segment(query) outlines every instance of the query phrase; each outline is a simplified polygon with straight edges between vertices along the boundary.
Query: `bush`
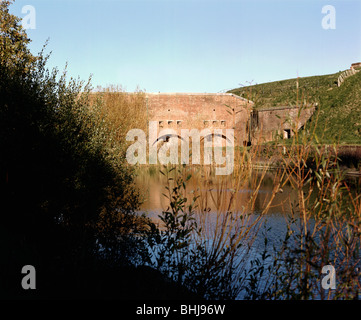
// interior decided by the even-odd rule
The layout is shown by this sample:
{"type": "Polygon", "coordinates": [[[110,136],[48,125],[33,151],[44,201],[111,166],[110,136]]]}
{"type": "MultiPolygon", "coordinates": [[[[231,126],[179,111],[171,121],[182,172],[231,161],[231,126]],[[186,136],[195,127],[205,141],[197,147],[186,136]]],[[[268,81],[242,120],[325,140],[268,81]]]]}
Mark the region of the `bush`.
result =
{"type": "Polygon", "coordinates": [[[7,296],[22,294],[18,279],[22,265],[31,264],[43,270],[51,279],[53,274],[65,279],[74,289],[78,284],[69,280],[81,272],[92,273],[99,259],[112,256],[111,264],[128,264],[141,259],[142,250],[136,240],[145,220],[135,215],[138,204],[138,194],[132,182],[132,174],[124,163],[124,152],[120,143],[111,138],[114,134],[101,112],[97,102],[91,103],[89,96],[91,85],[75,79],[66,80],[66,71],[60,75],[56,69],[50,72],[46,68],[47,57],[42,52],[34,57],[26,47],[29,41],[17,18],[9,13],[10,1],[2,1],[0,5],[1,28],[0,33],[0,168],[1,216],[0,235],[1,251],[5,258],[1,260],[0,294],[7,296]]]}

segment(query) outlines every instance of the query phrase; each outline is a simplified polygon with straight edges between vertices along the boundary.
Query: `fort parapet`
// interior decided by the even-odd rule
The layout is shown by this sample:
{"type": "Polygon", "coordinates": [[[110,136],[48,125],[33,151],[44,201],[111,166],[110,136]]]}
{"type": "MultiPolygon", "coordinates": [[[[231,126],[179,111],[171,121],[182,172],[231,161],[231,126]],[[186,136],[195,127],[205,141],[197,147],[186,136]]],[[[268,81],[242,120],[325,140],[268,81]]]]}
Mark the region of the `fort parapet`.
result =
{"type": "Polygon", "coordinates": [[[246,99],[230,93],[146,93],[147,115],[148,121],[156,121],[158,125],[159,130],[166,129],[174,129],[179,135],[182,129],[196,129],[200,131],[204,129],[234,129],[235,145],[245,145],[256,144],[273,140],[277,134],[286,139],[291,138],[296,130],[300,130],[313,114],[316,106],[311,106],[304,108],[300,111],[297,106],[287,106],[264,109],[254,109],[254,103],[246,99]]]}
{"type": "Polygon", "coordinates": [[[316,105],[310,105],[308,106],[304,106],[300,111],[300,108],[296,106],[283,106],[253,110],[251,114],[250,123],[250,142],[253,144],[261,144],[259,143],[270,141],[275,139],[277,135],[284,139],[289,139],[293,136],[295,132],[303,128],[305,124],[311,117],[315,110],[316,105]]]}
{"type": "Polygon", "coordinates": [[[146,98],[148,118],[149,121],[157,121],[160,130],[165,129],[172,129],[180,134],[181,129],[196,129],[200,131],[204,129],[234,129],[235,141],[236,144],[242,144],[247,143],[249,135],[248,121],[253,107],[253,102],[233,94],[225,93],[147,93],[146,98]]]}

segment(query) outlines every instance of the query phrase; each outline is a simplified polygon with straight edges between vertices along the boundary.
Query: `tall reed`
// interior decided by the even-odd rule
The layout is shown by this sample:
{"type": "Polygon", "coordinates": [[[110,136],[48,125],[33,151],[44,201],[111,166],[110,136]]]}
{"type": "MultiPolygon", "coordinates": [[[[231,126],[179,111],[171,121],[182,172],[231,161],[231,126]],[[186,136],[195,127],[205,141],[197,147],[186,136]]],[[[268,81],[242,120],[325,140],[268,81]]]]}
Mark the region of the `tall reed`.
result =
{"type": "Polygon", "coordinates": [[[184,166],[163,168],[161,172],[166,176],[167,183],[164,194],[169,200],[169,208],[163,211],[160,217],[161,225],[157,228],[153,226],[150,241],[153,256],[154,266],[176,281],[206,298],[237,298],[243,284],[241,277],[251,258],[252,250],[252,244],[262,224],[265,215],[278,191],[279,183],[264,201],[263,209],[256,217],[253,213],[260,188],[267,171],[267,165],[258,173],[253,175],[252,158],[257,157],[258,149],[251,151],[244,149],[237,158],[237,165],[232,176],[216,176],[211,167],[188,167],[184,166]],[[194,188],[189,187],[191,180],[194,188]]]}
{"type": "MultiPolygon", "coordinates": [[[[360,260],[360,238],[361,214],[360,189],[352,190],[348,181],[340,168],[340,162],[337,145],[326,148],[317,144],[317,136],[306,127],[302,132],[294,130],[294,136],[290,144],[285,148],[280,149],[278,157],[282,160],[284,173],[281,184],[289,183],[297,192],[297,199],[289,203],[291,208],[287,221],[287,231],[278,248],[272,254],[273,264],[268,268],[269,278],[268,287],[263,287],[263,291],[250,291],[247,297],[257,299],[262,298],[277,299],[359,299],[360,281],[359,268],[361,267],[360,260]],[[329,289],[322,287],[322,280],[325,276],[322,272],[322,268],[327,265],[332,265],[336,271],[337,285],[335,289],[329,289]]],[[[254,271],[265,270],[263,265],[254,271]]]]}
{"type": "MultiPolygon", "coordinates": [[[[152,265],[174,280],[205,298],[237,298],[242,290],[244,299],[347,299],[359,297],[360,283],[359,269],[360,263],[361,200],[359,190],[352,189],[342,172],[338,155],[338,146],[320,147],[316,136],[317,112],[311,125],[307,122],[301,131],[297,119],[293,121],[292,139],[286,141],[279,135],[273,143],[256,146],[238,148],[235,154],[235,166],[231,176],[215,176],[211,166],[166,166],[161,169],[166,178],[164,195],[169,201],[169,207],[160,214],[160,225],[150,224],[148,235],[148,246],[151,250],[150,257],[152,265]],[[289,215],[285,218],[287,226],[286,234],[280,236],[278,244],[271,248],[268,238],[267,212],[275,206],[286,205],[284,200],[280,205],[275,200],[288,184],[296,193],[288,196],[289,215]],[[322,289],[322,267],[330,264],[336,268],[337,288],[333,290],[322,289]],[[262,209],[255,213],[256,205],[261,199],[260,191],[270,168],[274,168],[272,191],[262,197],[262,209]],[[255,249],[255,240],[263,237],[263,250],[255,249]]],[[[118,129],[119,139],[123,139],[128,129],[140,128],[146,131],[144,93],[127,95],[118,88],[111,88],[100,97],[104,100],[105,111],[118,129]]]]}

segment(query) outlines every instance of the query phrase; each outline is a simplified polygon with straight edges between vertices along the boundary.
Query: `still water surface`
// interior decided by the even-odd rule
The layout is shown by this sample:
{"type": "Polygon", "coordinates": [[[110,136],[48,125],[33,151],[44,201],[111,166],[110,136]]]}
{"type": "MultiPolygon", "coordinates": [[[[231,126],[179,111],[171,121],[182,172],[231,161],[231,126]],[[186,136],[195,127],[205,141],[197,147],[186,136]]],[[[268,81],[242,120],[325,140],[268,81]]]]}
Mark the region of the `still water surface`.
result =
{"type": "MultiPolygon", "coordinates": [[[[211,228],[214,228],[217,215],[223,214],[228,210],[241,213],[251,213],[254,219],[259,216],[269,201],[273,191],[275,179],[275,173],[270,171],[261,178],[263,172],[254,172],[252,176],[246,178],[242,181],[237,181],[231,176],[216,176],[206,168],[192,169],[183,175],[185,178],[189,173],[193,176],[186,182],[185,198],[186,196],[189,204],[195,195],[201,195],[197,202],[198,208],[194,209],[196,214],[200,214],[200,208],[207,208],[205,215],[209,217],[211,228]],[[250,204],[253,196],[255,198],[253,207],[250,204]],[[258,185],[257,181],[260,181],[258,191],[254,190],[258,185]],[[229,203],[233,204],[229,208],[229,203]]],[[[144,167],[137,170],[135,182],[141,193],[143,200],[140,211],[145,212],[156,222],[160,223],[159,215],[169,207],[169,200],[165,195],[169,194],[166,188],[168,179],[158,171],[161,169],[154,167],[144,167]]],[[[272,203],[265,216],[261,231],[267,229],[267,236],[269,247],[277,246],[285,236],[287,229],[287,216],[291,209],[295,204],[297,197],[297,190],[293,189],[290,185],[286,185],[282,188],[282,192],[277,193],[272,203]]],[[[264,250],[264,236],[257,236],[252,244],[251,255],[251,259],[259,255],[264,250]]],[[[170,182],[170,188],[178,176],[182,176],[174,170],[168,177],[173,178],[170,182]]]]}
{"type": "MultiPolygon", "coordinates": [[[[236,180],[231,176],[215,176],[208,167],[191,168],[185,173],[181,174],[174,170],[167,177],[159,172],[160,168],[156,167],[143,167],[137,170],[135,181],[143,200],[140,211],[145,212],[156,222],[161,223],[158,216],[169,207],[169,199],[163,194],[168,194],[167,185],[168,178],[173,179],[169,181],[171,187],[178,176],[193,175],[187,182],[184,196],[188,198],[188,204],[195,195],[200,195],[197,201],[198,206],[195,210],[196,214],[202,214],[201,208],[207,208],[203,213],[210,217],[210,221],[215,221],[217,216],[229,211],[243,213],[247,213],[256,218],[260,215],[270,201],[277,179],[276,173],[271,171],[263,172],[253,171],[252,175],[236,180]]],[[[297,191],[289,184],[285,184],[271,201],[271,205],[264,216],[263,222],[264,230],[267,230],[268,248],[279,247],[287,232],[287,219],[292,211],[297,213],[297,191]]],[[[264,235],[256,237],[252,245],[252,253],[253,257],[259,256],[263,251],[264,247],[264,235]]],[[[237,298],[242,299],[242,294],[237,298]]]]}
{"type": "MultiPolygon", "coordinates": [[[[256,216],[262,212],[270,200],[274,186],[275,173],[271,171],[267,172],[263,178],[261,178],[262,172],[252,174],[256,177],[248,177],[249,181],[239,181],[235,182],[232,176],[216,176],[207,169],[202,168],[200,169],[192,169],[190,173],[192,176],[186,184],[185,196],[189,204],[195,195],[201,195],[197,202],[198,207],[194,211],[199,211],[200,207],[207,208],[208,215],[213,215],[223,213],[230,209],[228,204],[232,203],[231,211],[245,212],[249,213],[251,211],[256,216]],[[254,190],[258,183],[254,180],[261,181],[258,191],[254,190]],[[254,205],[250,207],[251,197],[255,197],[254,205]],[[232,200],[231,199],[233,193],[235,193],[232,200]]],[[[140,212],[145,212],[153,219],[157,221],[160,214],[169,207],[169,199],[164,195],[168,195],[167,184],[167,177],[159,172],[160,169],[153,167],[144,167],[137,170],[135,182],[141,193],[143,202],[140,208],[140,212]]],[[[297,191],[288,184],[283,187],[281,191],[277,193],[270,206],[265,217],[269,226],[272,230],[272,238],[278,238],[281,230],[285,230],[285,224],[287,216],[290,212],[292,207],[295,207],[297,199],[297,191]]],[[[175,170],[168,176],[172,178],[171,185],[178,175],[175,170]]],[[[189,174],[188,170],[185,176],[189,174]]]]}

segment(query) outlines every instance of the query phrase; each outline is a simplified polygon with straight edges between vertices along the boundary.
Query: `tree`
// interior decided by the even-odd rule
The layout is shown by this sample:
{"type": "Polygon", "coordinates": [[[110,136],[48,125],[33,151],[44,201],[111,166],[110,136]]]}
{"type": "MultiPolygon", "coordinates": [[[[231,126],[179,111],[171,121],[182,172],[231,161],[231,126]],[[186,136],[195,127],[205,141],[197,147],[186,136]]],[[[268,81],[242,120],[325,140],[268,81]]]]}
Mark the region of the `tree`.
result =
{"type": "MultiPolygon", "coordinates": [[[[47,58],[42,52],[33,57],[27,46],[30,41],[20,24],[20,19],[9,13],[9,6],[13,1],[1,1],[0,6],[0,198],[2,208],[0,215],[0,250],[5,258],[0,260],[0,290],[17,291],[16,280],[23,265],[32,265],[42,268],[43,280],[57,274],[69,285],[76,286],[80,278],[81,269],[85,278],[92,272],[92,266],[101,258],[99,247],[118,256],[116,261],[126,263],[138,250],[119,250],[127,247],[124,243],[129,239],[134,246],[138,226],[133,215],[138,203],[138,195],[132,184],[132,175],[126,167],[122,155],[123,149],[117,141],[111,139],[113,134],[100,112],[97,102],[91,104],[89,96],[91,85],[75,79],[66,80],[66,70],[59,78],[57,69],[50,72],[46,67],[47,58]],[[120,235],[124,245],[119,246],[120,235]],[[74,276],[77,280],[73,283],[74,276]]],[[[46,289],[47,283],[36,287],[46,289]]],[[[64,290],[70,290],[65,285],[64,290]]],[[[20,292],[11,292],[16,295],[20,292]]]]}
{"type": "Polygon", "coordinates": [[[15,1],[11,0],[5,0],[0,2],[0,58],[1,66],[9,68],[14,71],[16,70],[25,72],[29,70],[30,67],[36,59],[31,53],[27,46],[31,41],[22,27],[20,23],[20,18],[17,17],[9,13],[9,6],[15,1]]]}

